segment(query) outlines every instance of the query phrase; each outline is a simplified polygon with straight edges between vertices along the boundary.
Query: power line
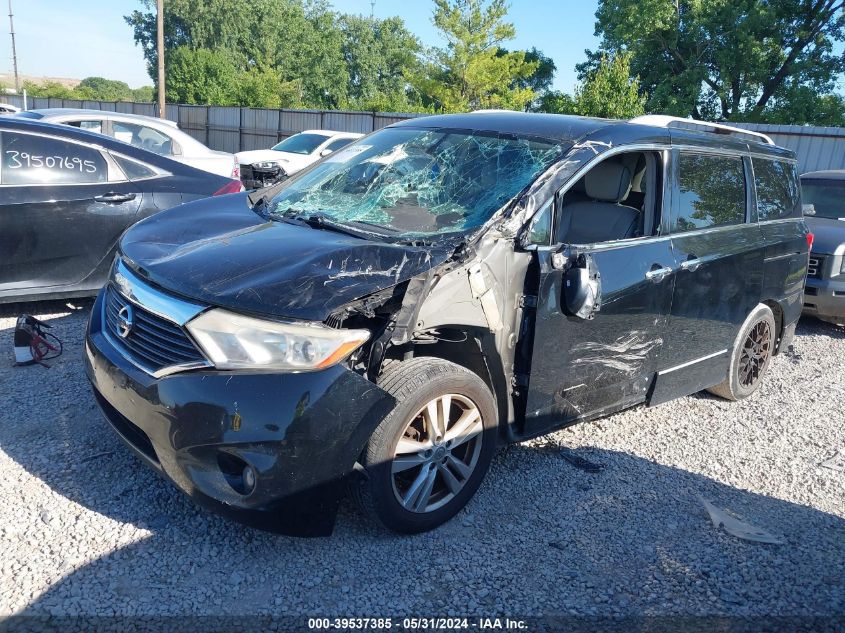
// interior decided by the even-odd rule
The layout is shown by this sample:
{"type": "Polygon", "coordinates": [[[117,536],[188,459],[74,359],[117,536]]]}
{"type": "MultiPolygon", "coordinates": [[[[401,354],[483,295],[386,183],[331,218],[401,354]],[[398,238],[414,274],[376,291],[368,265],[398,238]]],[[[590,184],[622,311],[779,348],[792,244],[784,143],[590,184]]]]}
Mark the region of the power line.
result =
{"type": "Polygon", "coordinates": [[[15,88],[16,92],[20,93],[20,84],[17,61],[15,35],[13,21],[12,0],[9,0],[9,9],[10,31],[12,47],[12,52],[13,66],[15,81],[15,88]]]}

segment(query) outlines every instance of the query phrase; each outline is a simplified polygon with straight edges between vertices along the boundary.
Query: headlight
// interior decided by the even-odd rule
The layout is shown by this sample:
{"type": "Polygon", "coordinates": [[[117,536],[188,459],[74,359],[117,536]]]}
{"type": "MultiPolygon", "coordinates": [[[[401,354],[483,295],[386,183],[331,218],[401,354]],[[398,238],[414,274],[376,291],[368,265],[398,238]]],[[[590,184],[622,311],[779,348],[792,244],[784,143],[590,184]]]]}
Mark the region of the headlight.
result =
{"type": "Polygon", "coordinates": [[[253,167],[258,169],[269,170],[279,168],[281,167],[280,163],[273,161],[260,161],[253,164],[253,167]]]}
{"type": "Polygon", "coordinates": [[[340,362],[369,339],[370,333],[366,330],[335,329],[319,324],[299,324],[283,323],[250,317],[218,309],[213,309],[200,315],[188,323],[186,327],[211,361],[220,369],[273,369],[289,371],[304,371],[322,369],[340,362]]]}

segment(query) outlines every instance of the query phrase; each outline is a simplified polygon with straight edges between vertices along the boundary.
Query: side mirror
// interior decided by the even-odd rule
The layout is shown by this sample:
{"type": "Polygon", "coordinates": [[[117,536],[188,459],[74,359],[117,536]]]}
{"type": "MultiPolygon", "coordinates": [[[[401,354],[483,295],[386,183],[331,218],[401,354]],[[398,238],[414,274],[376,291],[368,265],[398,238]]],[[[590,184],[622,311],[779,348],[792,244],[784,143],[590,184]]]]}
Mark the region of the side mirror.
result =
{"type": "Polygon", "coordinates": [[[592,320],[601,307],[601,276],[591,255],[587,254],[580,254],[573,265],[564,273],[563,286],[563,307],[566,314],[587,320],[592,320]]]}
{"type": "Polygon", "coordinates": [[[802,206],[803,216],[815,216],[816,212],[815,208],[813,204],[803,204],[802,206]]]}
{"type": "Polygon", "coordinates": [[[331,149],[324,149],[320,151],[320,157],[324,157],[329,155],[333,152],[332,151],[331,149]]]}

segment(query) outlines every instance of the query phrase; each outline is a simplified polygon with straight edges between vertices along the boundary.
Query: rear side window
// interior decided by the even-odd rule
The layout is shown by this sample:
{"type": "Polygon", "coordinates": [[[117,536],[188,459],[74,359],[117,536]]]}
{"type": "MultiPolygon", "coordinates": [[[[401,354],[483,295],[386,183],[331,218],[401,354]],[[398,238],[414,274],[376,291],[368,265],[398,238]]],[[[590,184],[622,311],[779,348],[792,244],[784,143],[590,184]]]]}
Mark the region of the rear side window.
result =
{"type": "Polygon", "coordinates": [[[58,139],[35,135],[4,132],[0,137],[0,146],[2,153],[2,160],[0,164],[0,183],[7,185],[16,185],[39,184],[47,185],[99,183],[107,181],[108,175],[107,162],[99,151],[92,148],[58,139]]]}
{"type": "Polygon", "coordinates": [[[707,155],[681,152],[679,159],[679,203],[672,219],[672,232],[689,231],[711,227],[744,223],[746,212],[746,194],[743,162],[740,157],[707,155]]]}
{"type": "Polygon", "coordinates": [[[151,127],[113,120],[112,125],[113,134],[116,139],[161,155],[173,155],[173,143],[171,138],[163,133],[151,127]]]}
{"type": "Polygon", "coordinates": [[[113,157],[124,173],[129,180],[137,180],[154,177],[158,174],[151,168],[142,163],[119,156],[113,155],[113,157]]]}
{"type": "Polygon", "coordinates": [[[758,219],[762,221],[801,216],[801,199],[797,173],[794,165],[781,161],[752,158],[757,198],[758,219]]]}
{"type": "Polygon", "coordinates": [[[333,141],[327,145],[325,149],[336,151],[352,143],[356,139],[350,138],[341,138],[333,141]]]}

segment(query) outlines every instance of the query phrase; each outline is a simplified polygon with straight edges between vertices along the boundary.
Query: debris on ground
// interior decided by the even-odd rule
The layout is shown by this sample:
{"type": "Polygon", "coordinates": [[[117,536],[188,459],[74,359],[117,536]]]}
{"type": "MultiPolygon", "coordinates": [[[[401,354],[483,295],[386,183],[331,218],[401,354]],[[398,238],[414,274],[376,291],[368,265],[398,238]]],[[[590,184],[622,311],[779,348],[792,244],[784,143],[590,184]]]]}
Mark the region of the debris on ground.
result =
{"type": "Polygon", "coordinates": [[[605,469],[603,465],[590,461],[579,455],[574,451],[566,447],[560,446],[560,455],[568,462],[577,468],[589,473],[598,473],[605,469]]]}
{"type": "Polygon", "coordinates": [[[820,464],[820,466],[826,468],[840,472],[845,472],[845,451],[839,451],[831,457],[820,464]]]}
{"type": "Polygon", "coordinates": [[[771,544],[782,544],[785,542],[764,530],[739,519],[733,516],[726,511],[720,510],[704,498],[699,496],[699,498],[707,511],[713,524],[717,528],[722,527],[728,534],[744,540],[755,542],[771,544]]]}

